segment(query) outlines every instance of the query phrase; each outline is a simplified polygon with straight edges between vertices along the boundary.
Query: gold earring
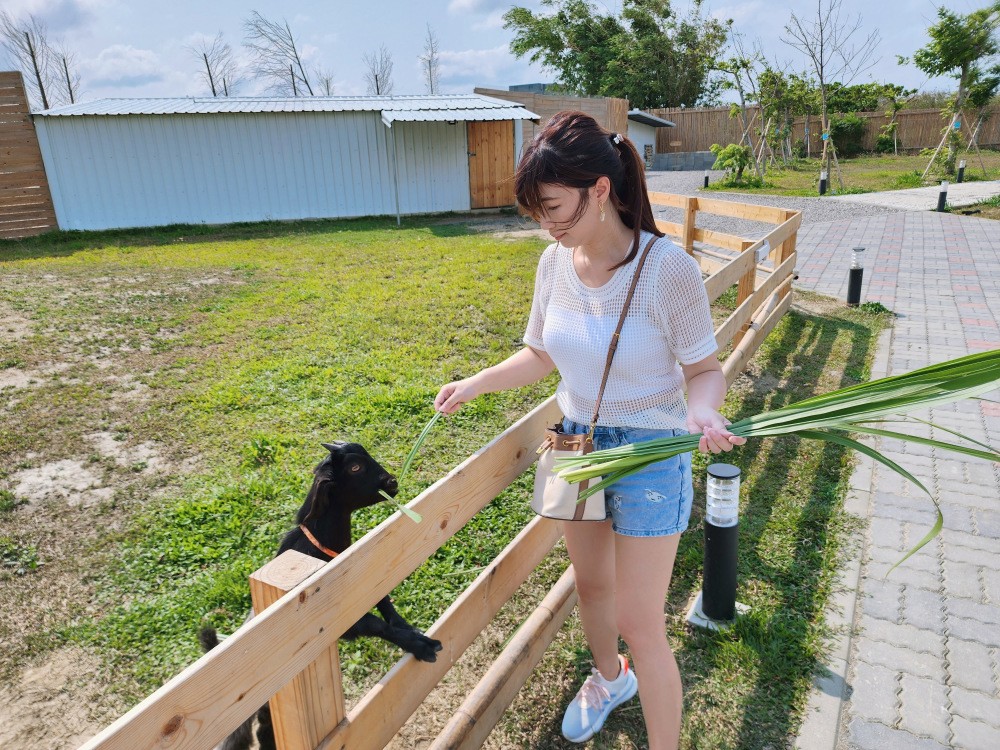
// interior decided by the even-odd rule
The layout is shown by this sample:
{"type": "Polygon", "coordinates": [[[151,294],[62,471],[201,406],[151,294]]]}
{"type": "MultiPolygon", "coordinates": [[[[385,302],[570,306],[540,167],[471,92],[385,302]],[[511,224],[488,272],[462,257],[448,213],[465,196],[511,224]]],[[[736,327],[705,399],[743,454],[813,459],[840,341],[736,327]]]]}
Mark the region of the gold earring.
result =
{"type": "Polygon", "coordinates": [[[600,212],[600,221],[603,222],[605,221],[605,211],[604,204],[603,202],[599,204],[600,212]]]}

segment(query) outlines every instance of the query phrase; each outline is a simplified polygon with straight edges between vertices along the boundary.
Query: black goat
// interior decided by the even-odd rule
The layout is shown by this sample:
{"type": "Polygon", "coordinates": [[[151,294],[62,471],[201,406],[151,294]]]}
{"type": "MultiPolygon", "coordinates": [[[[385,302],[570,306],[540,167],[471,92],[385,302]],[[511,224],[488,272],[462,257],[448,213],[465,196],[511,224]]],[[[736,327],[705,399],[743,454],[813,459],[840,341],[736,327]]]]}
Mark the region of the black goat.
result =
{"type": "MultiPolygon", "coordinates": [[[[394,497],[398,489],[396,478],[390,474],[358,443],[336,442],[323,445],[330,453],[315,467],[313,484],[296,517],[298,526],[285,535],[277,554],[292,550],[326,561],[347,549],[352,544],[351,513],[355,510],[373,505],[383,500],[380,489],[394,497]]],[[[360,636],[377,636],[393,643],[423,661],[433,662],[442,647],[440,641],[429,638],[405,620],[395,609],[388,595],[375,605],[382,618],[368,611],[340,637],[350,641],[360,636]]],[[[258,712],[257,737],[261,750],[270,750],[275,747],[269,707],[266,703],[258,712]]],[[[243,750],[250,747],[253,731],[251,717],[219,746],[219,750],[243,750]]],[[[214,628],[204,628],[198,637],[206,653],[219,644],[219,638],[214,628]]]]}

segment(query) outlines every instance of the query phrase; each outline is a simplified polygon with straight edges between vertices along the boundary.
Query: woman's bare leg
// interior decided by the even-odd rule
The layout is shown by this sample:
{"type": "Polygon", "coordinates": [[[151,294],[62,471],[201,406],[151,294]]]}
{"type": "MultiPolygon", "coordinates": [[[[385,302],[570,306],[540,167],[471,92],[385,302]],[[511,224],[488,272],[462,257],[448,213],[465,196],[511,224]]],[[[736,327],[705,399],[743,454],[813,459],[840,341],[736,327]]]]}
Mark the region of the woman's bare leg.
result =
{"type": "Polygon", "coordinates": [[[578,605],[582,624],[596,667],[606,679],[612,680],[617,677],[620,667],[618,659],[618,630],[616,614],[615,535],[609,522],[567,522],[563,524],[567,548],[574,568],[579,601],[578,605]]]}
{"type": "Polygon", "coordinates": [[[617,628],[628,645],[639,684],[639,693],[648,736],[649,750],[675,750],[679,743],[682,703],[682,686],[677,663],[666,637],[664,607],[680,536],[676,534],[668,537],[628,537],[615,534],[615,552],[617,628]]]}

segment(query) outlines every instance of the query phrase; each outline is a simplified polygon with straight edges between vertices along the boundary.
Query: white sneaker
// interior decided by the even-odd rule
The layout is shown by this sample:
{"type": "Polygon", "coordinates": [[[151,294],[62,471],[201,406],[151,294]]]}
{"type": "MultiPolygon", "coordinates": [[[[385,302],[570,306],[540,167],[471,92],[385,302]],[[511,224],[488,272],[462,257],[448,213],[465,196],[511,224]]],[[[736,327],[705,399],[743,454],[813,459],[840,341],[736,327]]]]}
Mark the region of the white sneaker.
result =
{"type": "Polygon", "coordinates": [[[602,728],[607,717],[612,710],[633,697],[638,689],[637,680],[626,658],[619,655],[621,670],[619,675],[614,681],[607,681],[595,667],[565,711],[562,726],[563,737],[572,742],[579,743],[587,741],[602,728]]]}

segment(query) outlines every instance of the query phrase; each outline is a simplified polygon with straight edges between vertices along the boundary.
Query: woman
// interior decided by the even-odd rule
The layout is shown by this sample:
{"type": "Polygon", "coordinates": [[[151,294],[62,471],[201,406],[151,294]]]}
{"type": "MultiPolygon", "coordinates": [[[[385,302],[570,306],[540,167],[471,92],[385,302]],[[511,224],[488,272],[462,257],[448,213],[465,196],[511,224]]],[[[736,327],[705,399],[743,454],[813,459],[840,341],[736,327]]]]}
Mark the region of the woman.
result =
{"type": "MultiPolygon", "coordinates": [[[[535,383],[557,367],[562,378],[556,393],[567,433],[588,432],[612,334],[641,250],[652,237],[657,237],[641,274],[609,376],[594,440],[596,450],[690,431],[702,433],[699,449],[719,453],[746,442],[726,429],[728,422],[719,413],[727,387],[718,361],[709,305],[697,263],[657,230],[646,190],[643,164],[634,146],[619,134],[609,133],[583,112],[561,112],[552,118],[525,151],[514,178],[517,200],[556,241],[544,251],[538,265],[532,307],[522,350],[497,365],[441,388],[434,407],[447,414],[481,394],[535,383]]],[[[639,692],[650,750],[678,747],[683,689],[678,668],[665,634],[664,606],[680,534],[687,528],[692,498],[690,453],[654,465],[605,489],[608,518],[603,522],[564,522],[565,540],[575,572],[580,615],[596,668],[565,711],[562,728],[567,739],[582,743],[599,731],[610,711],[639,692]],[[638,679],[618,650],[619,634],[628,645],[638,679]]]]}

